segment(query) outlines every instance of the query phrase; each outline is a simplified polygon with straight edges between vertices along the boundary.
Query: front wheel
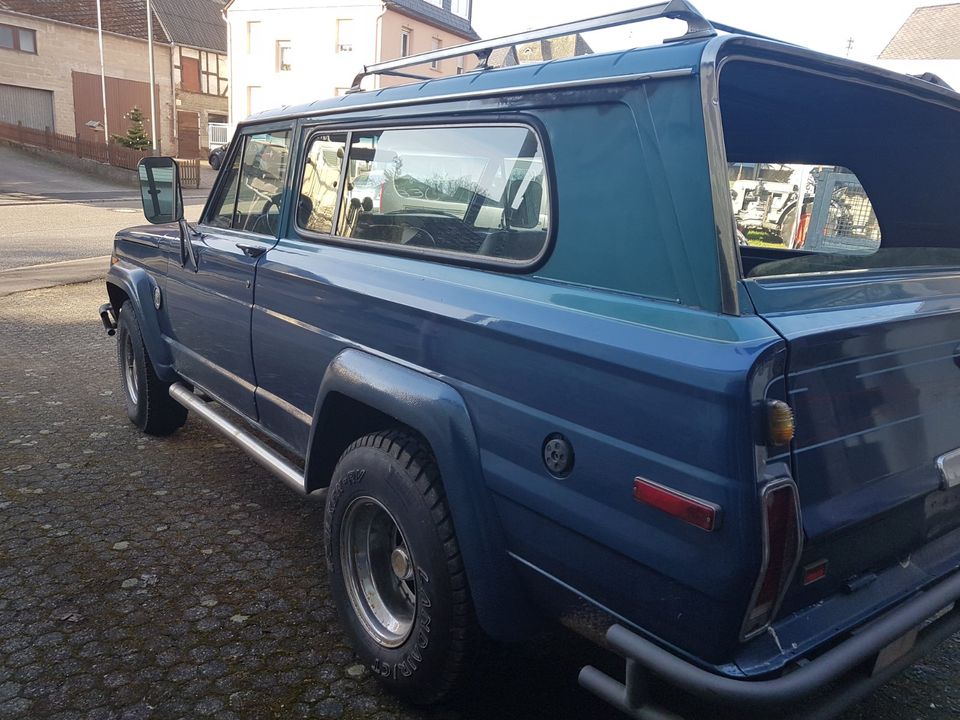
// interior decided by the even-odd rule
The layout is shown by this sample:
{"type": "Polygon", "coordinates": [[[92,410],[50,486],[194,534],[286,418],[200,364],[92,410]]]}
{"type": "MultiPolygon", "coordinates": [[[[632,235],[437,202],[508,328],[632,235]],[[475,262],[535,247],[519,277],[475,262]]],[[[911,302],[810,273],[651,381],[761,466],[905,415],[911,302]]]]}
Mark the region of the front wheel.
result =
{"type": "Polygon", "coordinates": [[[355,649],[379,679],[395,691],[420,704],[430,704],[446,699],[463,683],[479,637],[466,578],[439,473],[429,449],[416,437],[401,430],[372,434],[358,440],[344,452],[334,472],[326,505],[324,537],[332,594],[355,649]]]}
{"type": "Polygon", "coordinates": [[[117,326],[118,359],[121,381],[128,417],[141,430],[147,434],[160,436],[172,434],[186,422],[187,410],[169,396],[169,385],[158,378],[143,342],[137,317],[132,305],[128,300],[120,308],[117,326]]]}

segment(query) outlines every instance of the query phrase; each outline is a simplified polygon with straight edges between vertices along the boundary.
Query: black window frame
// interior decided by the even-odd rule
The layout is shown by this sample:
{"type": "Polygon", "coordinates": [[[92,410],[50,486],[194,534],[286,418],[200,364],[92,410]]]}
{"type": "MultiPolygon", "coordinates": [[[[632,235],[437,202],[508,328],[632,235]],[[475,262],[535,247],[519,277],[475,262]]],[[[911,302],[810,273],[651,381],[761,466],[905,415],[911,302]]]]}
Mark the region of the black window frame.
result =
{"type": "Polygon", "coordinates": [[[26,54],[37,55],[39,54],[36,29],[13,25],[6,23],[0,23],[0,27],[4,27],[11,30],[13,41],[13,47],[0,46],[0,50],[8,50],[16,52],[21,52],[26,54]],[[33,40],[33,51],[23,49],[21,45],[20,36],[20,32],[26,32],[32,34],[33,40]]]}
{"type": "Polygon", "coordinates": [[[307,151],[314,137],[320,135],[344,134],[348,137],[337,192],[337,203],[333,218],[333,233],[320,233],[300,227],[294,215],[291,225],[298,238],[307,241],[350,248],[374,253],[425,260],[444,264],[528,275],[542,267],[549,258],[555,245],[558,223],[557,183],[552,154],[545,127],[534,117],[525,115],[511,115],[509,119],[499,118],[493,121],[488,117],[460,117],[450,120],[432,118],[421,121],[409,120],[398,122],[324,124],[304,126],[295,175],[291,175],[291,193],[297,193],[304,175],[307,151]],[[540,252],[533,258],[526,260],[515,260],[426,248],[399,246],[374,240],[345,237],[335,233],[340,224],[340,216],[354,135],[391,130],[473,128],[479,127],[518,127],[534,132],[543,158],[544,172],[547,183],[546,192],[549,204],[547,234],[540,252]]]}

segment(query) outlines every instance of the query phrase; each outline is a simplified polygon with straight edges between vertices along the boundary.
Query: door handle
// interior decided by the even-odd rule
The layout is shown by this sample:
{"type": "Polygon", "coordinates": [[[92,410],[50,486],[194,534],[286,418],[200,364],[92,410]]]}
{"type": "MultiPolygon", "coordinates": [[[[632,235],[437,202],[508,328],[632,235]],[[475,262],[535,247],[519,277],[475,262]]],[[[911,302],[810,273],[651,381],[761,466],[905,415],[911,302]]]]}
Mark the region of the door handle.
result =
{"type": "Polygon", "coordinates": [[[253,245],[241,243],[237,243],[236,247],[243,251],[244,254],[252,258],[256,258],[262,255],[267,250],[267,246],[257,245],[253,245]]]}

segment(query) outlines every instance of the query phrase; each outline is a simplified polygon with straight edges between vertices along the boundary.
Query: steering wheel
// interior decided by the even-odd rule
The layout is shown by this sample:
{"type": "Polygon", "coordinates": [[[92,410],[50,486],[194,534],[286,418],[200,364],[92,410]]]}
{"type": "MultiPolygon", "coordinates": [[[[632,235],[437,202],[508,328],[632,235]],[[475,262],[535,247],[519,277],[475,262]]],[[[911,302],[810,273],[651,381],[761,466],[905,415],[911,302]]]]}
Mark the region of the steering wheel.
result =
{"type": "Polygon", "coordinates": [[[271,219],[270,210],[275,206],[279,208],[279,202],[282,194],[277,194],[267,200],[263,208],[254,221],[250,230],[251,232],[266,235],[274,235],[276,230],[271,219]]]}
{"type": "Polygon", "coordinates": [[[416,247],[437,247],[437,243],[431,234],[424,229],[407,226],[403,228],[400,244],[405,246],[416,247]]]}

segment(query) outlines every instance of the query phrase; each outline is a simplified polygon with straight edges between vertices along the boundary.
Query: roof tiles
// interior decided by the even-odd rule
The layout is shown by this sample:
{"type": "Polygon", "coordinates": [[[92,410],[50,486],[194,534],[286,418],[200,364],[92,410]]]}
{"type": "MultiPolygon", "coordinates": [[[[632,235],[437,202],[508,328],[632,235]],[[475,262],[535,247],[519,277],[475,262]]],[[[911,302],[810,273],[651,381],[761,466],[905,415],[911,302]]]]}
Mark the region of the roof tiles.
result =
{"type": "Polygon", "coordinates": [[[916,8],[879,56],[880,59],[960,59],[960,3],[916,8]]]}

